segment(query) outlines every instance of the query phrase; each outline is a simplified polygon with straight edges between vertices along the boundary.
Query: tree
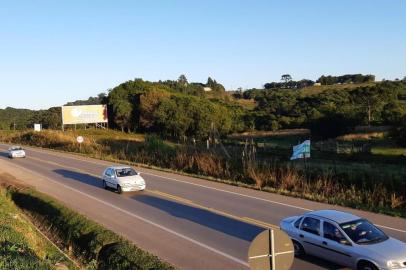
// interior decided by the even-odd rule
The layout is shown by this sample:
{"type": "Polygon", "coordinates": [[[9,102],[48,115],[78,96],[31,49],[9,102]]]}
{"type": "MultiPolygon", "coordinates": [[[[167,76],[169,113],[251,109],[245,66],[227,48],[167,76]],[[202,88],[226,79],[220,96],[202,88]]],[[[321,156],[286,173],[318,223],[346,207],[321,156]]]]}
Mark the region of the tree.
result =
{"type": "Polygon", "coordinates": [[[133,111],[133,107],[129,99],[129,90],[122,87],[118,87],[120,88],[115,89],[109,93],[109,104],[112,109],[114,123],[120,127],[123,132],[126,128],[128,131],[132,122],[131,119],[133,111]]]}
{"type": "Polygon", "coordinates": [[[188,85],[188,81],[185,75],[183,74],[181,74],[178,79],[178,83],[182,85],[182,86],[186,86],[188,85]]]}
{"type": "Polygon", "coordinates": [[[288,82],[292,80],[292,79],[291,75],[287,74],[285,74],[281,76],[281,80],[285,82],[286,85],[288,82]]]}
{"type": "Polygon", "coordinates": [[[213,87],[215,85],[215,81],[210,77],[208,77],[206,85],[209,87],[213,87]]]}
{"type": "Polygon", "coordinates": [[[382,119],[384,120],[385,124],[396,125],[402,122],[400,120],[406,117],[406,106],[401,106],[400,102],[396,102],[392,101],[384,106],[382,112],[382,119]]]}
{"type": "Polygon", "coordinates": [[[374,116],[378,116],[384,105],[390,100],[396,98],[396,92],[393,91],[393,88],[389,88],[380,86],[379,87],[375,86],[376,87],[366,87],[358,88],[351,93],[355,102],[363,107],[363,111],[365,112],[366,116],[367,124],[370,125],[373,120],[377,120],[374,116]]]}
{"type": "Polygon", "coordinates": [[[406,147],[406,115],[405,115],[399,120],[398,124],[393,126],[391,133],[391,137],[393,137],[400,146],[406,147]]]}
{"type": "Polygon", "coordinates": [[[140,127],[144,129],[153,129],[155,122],[154,113],[155,111],[163,100],[169,98],[169,94],[166,92],[153,90],[148,92],[141,95],[140,97],[139,112],[140,110],[139,119],[140,127]]]}

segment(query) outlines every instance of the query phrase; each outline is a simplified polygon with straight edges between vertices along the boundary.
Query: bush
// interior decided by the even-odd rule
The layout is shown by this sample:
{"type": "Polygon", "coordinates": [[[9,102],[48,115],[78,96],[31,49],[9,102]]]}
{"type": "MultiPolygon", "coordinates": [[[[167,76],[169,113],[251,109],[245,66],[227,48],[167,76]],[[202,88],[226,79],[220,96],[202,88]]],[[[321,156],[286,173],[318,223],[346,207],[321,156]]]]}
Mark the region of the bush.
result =
{"type": "Polygon", "coordinates": [[[101,250],[98,261],[98,269],[106,269],[125,270],[129,269],[133,270],[144,269],[171,269],[173,268],[164,263],[160,261],[155,256],[148,254],[139,249],[135,250],[133,246],[127,242],[121,242],[117,243],[114,243],[110,245],[107,245],[101,250]]]}
{"type": "Polygon", "coordinates": [[[398,125],[393,127],[392,132],[391,130],[391,135],[396,141],[400,146],[406,147],[406,116],[404,116],[398,125]]]}
{"type": "Polygon", "coordinates": [[[325,140],[326,139],[335,138],[341,135],[350,133],[353,129],[355,125],[355,121],[341,114],[333,113],[328,114],[330,115],[313,120],[309,125],[311,132],[313,138],[325,140]]]}

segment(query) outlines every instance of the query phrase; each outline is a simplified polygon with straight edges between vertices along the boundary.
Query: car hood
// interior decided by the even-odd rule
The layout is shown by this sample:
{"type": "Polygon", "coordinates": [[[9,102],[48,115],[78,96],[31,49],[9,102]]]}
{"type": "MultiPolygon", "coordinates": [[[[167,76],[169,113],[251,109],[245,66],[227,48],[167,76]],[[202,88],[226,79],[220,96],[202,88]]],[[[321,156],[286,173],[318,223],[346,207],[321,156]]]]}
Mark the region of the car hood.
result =
{"type": "Polygon", "coordinates": [[[139,175],[134,175],[136,176],[120,177],[118,178],[118,182],[123,183],[131,183],[144,184],[145,182],[143,178],[139,175]]]}
{"type": "Polygon", "coordinates": [[[298,216],[290,216],[292,217],[288,217],[282,220],[282,222],[289,223],[293,222],[294,221],[298,218],[300,217],[298,216]]]}
{"type": "Polygon", "coordinates": [[[381,257],[385,260],[397,260],[402,262],[406,262],[406,243],[404,243],[398,240],[393,238],[390,238],[387,240],[379,243],[367,245],[367,244],[363,245],[359,245],[362,246],[366,251],[367,249],[368,254],[373,254],[373,253],[380,257],[381,257]]]}
{"type": "Polygon", "coordinates": [[[281,229],[288,229],[287,226],[288,226],[293,222],[299,218],[299,216],[292,216],[287,218],[286,218],[281,221],[280,224],[281,229]]]}

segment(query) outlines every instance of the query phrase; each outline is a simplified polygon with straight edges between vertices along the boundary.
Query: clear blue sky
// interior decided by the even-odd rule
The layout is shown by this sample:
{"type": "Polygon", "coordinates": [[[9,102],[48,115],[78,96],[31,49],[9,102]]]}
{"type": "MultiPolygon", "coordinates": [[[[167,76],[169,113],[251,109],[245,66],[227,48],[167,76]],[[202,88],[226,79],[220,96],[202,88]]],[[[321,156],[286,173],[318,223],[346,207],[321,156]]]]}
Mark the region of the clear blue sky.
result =
{"type": "Polygon", "coordinates": [[[141,78],[148,80],[175,79],[183,72],[190,81],[205,81],[209,75],[225,85],[227,89],[259,87],[269,81],[278,81],[281,74],[288,73],[295,79],[307,78],[316,79],[323,74],[369,73],[377,75],[378,79],[403,78],[406,74],[406,1],[400,0],[330,0],[276,0],[254,1],[240,0],[207,1],[188,0],[134,1],[71,0],[59,1],[50,0],[22,1],[3,1],[0,10],[0,109],[9,106],[39,109],[62,105],[66,102],[89,97],[130,79],[141,78]]]}

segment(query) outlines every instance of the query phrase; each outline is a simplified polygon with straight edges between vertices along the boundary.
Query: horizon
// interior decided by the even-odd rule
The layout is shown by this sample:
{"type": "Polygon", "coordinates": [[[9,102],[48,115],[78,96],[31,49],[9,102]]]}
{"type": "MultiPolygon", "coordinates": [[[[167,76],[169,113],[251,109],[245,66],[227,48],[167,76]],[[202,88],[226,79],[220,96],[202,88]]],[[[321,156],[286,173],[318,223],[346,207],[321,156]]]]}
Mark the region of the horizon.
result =
{"type": "Polygon", "coordinates": [[[6,3],[0,13],[0,21],[3,25],[0,34],[4,42],[0,43],[0,54],[1,91],[6,95],[0,102],[0,108],[45,109],[94,96],[126,81],[141,78],[148,81],[175,80],[184,73],[190,82],[206,82],[208,76],[224,85],[227,90],[261,88],[266,82],[279,81],[282,74],[290,74],[294,80],[307,79],[315,80],[322,75],[374,74],[377,81],[384,79],[390,80],[405,78],[403,64],[406,60],[406,37],[401,34],[406,25],[402,12],[406,7],[406,3],[393,1],[343,1],[327,4],[320,0],[314,0],[304,3],[300,1],[257,1],[250,3],[235,1],[233,5],[211,1],[191,4],[187,1],[156,2],[144,1],[137,2],[123,1],[119,3],[91,1],[84,3],[77,1],[59,3],[44,0],[34,3],[6,3]],[[19,100],[18,105],[11,101],[19,100]]]}

